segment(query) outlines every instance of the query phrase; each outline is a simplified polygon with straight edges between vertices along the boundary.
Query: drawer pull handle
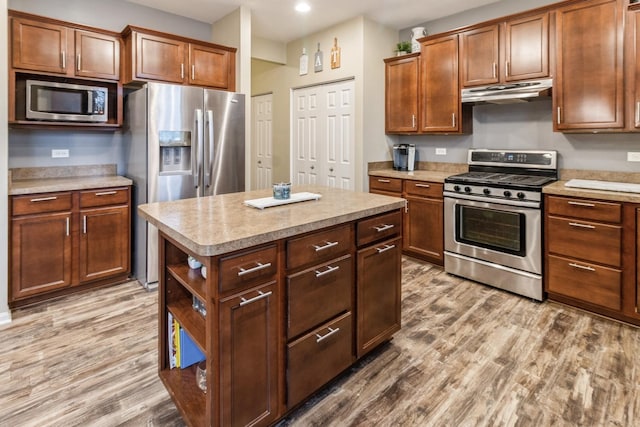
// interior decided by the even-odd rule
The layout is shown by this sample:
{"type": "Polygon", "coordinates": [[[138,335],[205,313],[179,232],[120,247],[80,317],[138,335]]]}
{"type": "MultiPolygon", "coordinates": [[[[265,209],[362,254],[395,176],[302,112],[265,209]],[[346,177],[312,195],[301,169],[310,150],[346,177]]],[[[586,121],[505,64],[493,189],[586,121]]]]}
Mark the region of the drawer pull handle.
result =
{"type": "Polygon", "coordinates": [[[340,267],[338,266],[328,266],[326,270],[323,271],[315,270],[315,278],[320,277],[335,271],[339,270],[340,267]]]}
{"type": "Polygon", "coordinates": [[[241,267],[240,266],[240,270],[237,274],[239,277],[258,271],[271,267],[271,263],[265,263],[265,264],[258,262],[255,263],[258,264],[254,267],[246,269],[241,267]]]}
{"type": "Polygon", "coordinates": [[[426,188],[430,188],[430,185],[429,184],[425,184],[417,183],[416,182],[415,187],[426,188]]]}
{"type": "Polygon", "coordinates": [[[101,196],[112,195],[117,194],[117,191],[106,191],[108,192],[103,192],[95,193],[95,196],[101,196]]]}
{"type": "Polygon", "coordinates": [[[258,295],[252,298],[248,299],[247,299],[243,297],[239,298],[241,299],[240,306],[243,306],[257,301],[268,297],[272,295],[272,291],[271,291],[264,293],[260,291],[258,291],[258,295]]]}
{"type": "Polygon", "coordinates": [[[378,179],[377,181],[381,183],[390,183],[391,181],[387,179],[378,179]]]}
{"type": "Polygon", "coordinates": [[[70,219],[68,216],[66,219],[66,236],[69,236],[70,234],[70,219]]]}
{"type": "Polygon", "coordinates": [[[317,339],[316,340],[317,344],[318,343],[335,334],[340,331],[340,328],[336,328],[334,329],[330,327],[328,328],[329,332],[324,335],[316,334],[317,339]]]}
{"type": "Polygon", "coordinates": [[[580,269],[590,271],[595,271],[595,269],[593,267],[580,265],[575,263],[569,263],[569,266],[580,269]]]}
{"type": "Polygon", "coordinates": [[[85,215],[83,215],[83,234],[87,234],[87,216],[85,215]]]}
{"type": "Polygon", "coordinates": [[[383,253],[396,247],[396,245],[385,245],[384,247],[380,248],[376,248],[378,254],[383,253]]]}
{"type": "Polygon", "coordinates": [[[321,246],[317,245],[313,245],[313,248],[314,246],[316,252],[318,252],[335,246],[339,244],[338,240],[334,242],[327,242],[325,245],[321,246]]]}
{"type": "Polygon", "coordinates": [[[386,225],[378,226],[374,226],[373,228],[378,232],[382,232],[393,228],[396,226],[393,224],[384,224],[386,225]]]}
{"type": "Polygon", "coordinates": [[[30,199],[30,202],[39,202],[56,200],[57,198],[56,196],[52,196],[50,197],[46,197],[30,199]]]}
{"type": "Polygon", "coordinates": [[[595,229],[596,227],[591,225],[583,224],[572,222],[569,223],[570,226],[583,228],[590,229],[595,229]]]}
{"type": "Polygon", "coordinates": [[[595,204],[590,203],[578,202],[569,201],[568,204],[571,205],[585,207],[595,207],[595,204]]]}

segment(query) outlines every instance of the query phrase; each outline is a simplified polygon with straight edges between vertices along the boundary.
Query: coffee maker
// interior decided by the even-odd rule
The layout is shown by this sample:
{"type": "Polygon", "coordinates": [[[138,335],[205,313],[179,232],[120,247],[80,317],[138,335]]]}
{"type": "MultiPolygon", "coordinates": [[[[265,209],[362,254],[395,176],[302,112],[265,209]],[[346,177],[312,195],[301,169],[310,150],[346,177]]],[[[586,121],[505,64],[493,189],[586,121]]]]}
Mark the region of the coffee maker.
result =
{"type": "Polygon", "coordinates": [[[415,144],[395,144],[393,147],[393,169],[401,171],[413,171],[415,166],[415,159],[416,155],[415,144]]]}

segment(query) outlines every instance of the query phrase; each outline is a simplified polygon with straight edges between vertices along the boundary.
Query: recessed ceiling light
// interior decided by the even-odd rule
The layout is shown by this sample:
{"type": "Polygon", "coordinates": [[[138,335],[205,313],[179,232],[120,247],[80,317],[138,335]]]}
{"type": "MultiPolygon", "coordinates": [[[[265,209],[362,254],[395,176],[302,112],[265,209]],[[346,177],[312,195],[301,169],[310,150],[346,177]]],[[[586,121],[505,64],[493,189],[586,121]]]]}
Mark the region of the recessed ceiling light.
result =
{"type": "Polygon", "coordinates": [[[298,12],[303,13],[309,12],[311,8],[309,4],[302,2],[303,3],[299,3],[295,6],[295,10],[298,12]]]}

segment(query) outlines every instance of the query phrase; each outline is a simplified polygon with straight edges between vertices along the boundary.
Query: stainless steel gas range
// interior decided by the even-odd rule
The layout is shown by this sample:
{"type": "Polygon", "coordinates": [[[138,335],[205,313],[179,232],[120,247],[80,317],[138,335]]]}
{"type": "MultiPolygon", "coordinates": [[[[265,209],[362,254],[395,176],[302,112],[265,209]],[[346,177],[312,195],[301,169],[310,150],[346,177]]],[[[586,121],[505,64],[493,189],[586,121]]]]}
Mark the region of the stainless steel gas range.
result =
{"type": "Polygon", "coordinates": [[[535,150],[517,151],[478,149],[471,149],[468,154],[469,172],[448,177],[444,184],[445,272],[457,275],[513,292],[540,301],[544,299],[542,275],[542,187],[558,179],[557,152],[535,150]]]}

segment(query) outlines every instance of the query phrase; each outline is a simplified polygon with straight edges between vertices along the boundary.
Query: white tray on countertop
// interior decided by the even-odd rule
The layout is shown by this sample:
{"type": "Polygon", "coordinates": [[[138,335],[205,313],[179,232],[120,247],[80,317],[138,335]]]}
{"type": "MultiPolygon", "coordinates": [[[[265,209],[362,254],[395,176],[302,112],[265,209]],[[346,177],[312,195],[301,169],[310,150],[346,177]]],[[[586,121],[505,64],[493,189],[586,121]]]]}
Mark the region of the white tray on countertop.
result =
{"type": "Polygon", "coordinates": [[[593,180],[575,179],[571,179],[565,183],[565,187],[578,188],[612,191],[625,192],[640,193],[640,184],[622,182],[606,181],[593,180]]]}
{"type": "Polygon", "coordinates": [[[249,200],[245,200],[244,203],[245,205],[260,209],[305,201],[313,200],[317,200],[323,197],[319,194],[307,192],[300,192],[298,193],[292,193],[289,199],[276,199],[273,197],[268,197],[256,199],[249,200]]]}

